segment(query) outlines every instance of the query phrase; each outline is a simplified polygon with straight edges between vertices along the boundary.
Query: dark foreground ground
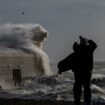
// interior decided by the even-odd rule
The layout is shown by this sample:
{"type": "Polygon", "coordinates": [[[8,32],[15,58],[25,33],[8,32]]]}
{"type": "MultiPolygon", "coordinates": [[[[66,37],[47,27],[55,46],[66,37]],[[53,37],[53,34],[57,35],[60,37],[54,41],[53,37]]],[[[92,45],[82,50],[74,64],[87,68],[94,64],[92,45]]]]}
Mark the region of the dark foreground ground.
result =
{"type": "MultiPolygon", "coordinates": [[[[33,99],[18,99],[14,98],[10,99],[2,98],[0,100],[0,105],[74,105],[74,102],[72,101],[37,101],[33,99]]],[[[93,105],[105,105],[105,103],[102,103],[94,102],[93,105]]],[[[80,104],[83,105],[83,103],[80,104]]]]}

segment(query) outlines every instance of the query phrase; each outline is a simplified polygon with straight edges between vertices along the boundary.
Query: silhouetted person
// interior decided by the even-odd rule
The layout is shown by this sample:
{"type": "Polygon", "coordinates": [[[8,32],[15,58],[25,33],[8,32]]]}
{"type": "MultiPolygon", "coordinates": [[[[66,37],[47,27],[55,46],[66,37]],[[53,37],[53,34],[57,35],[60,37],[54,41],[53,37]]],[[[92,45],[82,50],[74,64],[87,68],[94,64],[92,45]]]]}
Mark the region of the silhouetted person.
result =
{"type": "Polygon", "coordinates": [[[72,68],[74,73],[75,81],[73,89],[75,102],[75,105],[80,105],[80,100],[82,88],[83,85],[84,91],[84,101],[85,105],[91,105],[91,90],[90,86],[91,82],[91,78],[93,66],[93,53],[97,46],[96,43],[91,40],[88,40],[80,36],[80,45],[79,43],[76,47],[77,47],[76,49],[75,46],[73,46],[74,48],[73,48],[76,55],[77,59],[75,63],[75,67],[73,68],[72,68]]]}
{"type": "Polygon", "coordinates": [[[80,39],[80,43],[79,45],[76,41],[73,45],[73,48],[74,52],[72,53],[63,60],[58,63],[58,69],[59,69],[58,73],[59,73],[62,74],[60,73],[70,70],[71,68],[74,73],[75,81],[73,88],[74,95],[75,105],[80,105],[80,101],[82,89],[82,85],[84,89],[84,101],[85,105],[91,105],[91,90],[90,86],[91,82],[91,78],[93,66],[93,53],[97,46],[95,42],[91,40],[89,40],[81,36],[79,37],[80,39]]]}

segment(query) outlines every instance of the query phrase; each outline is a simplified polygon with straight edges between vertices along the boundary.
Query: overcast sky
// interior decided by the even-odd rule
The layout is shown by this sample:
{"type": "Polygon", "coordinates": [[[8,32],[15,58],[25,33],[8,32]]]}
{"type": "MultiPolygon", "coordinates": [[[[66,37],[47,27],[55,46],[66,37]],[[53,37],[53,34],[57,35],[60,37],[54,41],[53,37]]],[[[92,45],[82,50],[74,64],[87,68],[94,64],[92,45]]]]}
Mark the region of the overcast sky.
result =
{"type": "Polygon", "coordinates": [[[72,52],[72,45],[74,42],[75,41],[79,41],[78,38],[78,37],[80,34],[89,38],[91,38],[97,43],[98,47],[94,54],[95,56],[95,60],[105,60],[105,0],[0,0],[0,23],[26,23],[36,23],[40,24],[44,27],[49,31],[49,36],[47,40],[44,45],[44,50],[46,51],[52,61],[53,60],[58,61],[62,59],[72,52]],[[24,11],[24,15],[20,13],[24,11]]]}

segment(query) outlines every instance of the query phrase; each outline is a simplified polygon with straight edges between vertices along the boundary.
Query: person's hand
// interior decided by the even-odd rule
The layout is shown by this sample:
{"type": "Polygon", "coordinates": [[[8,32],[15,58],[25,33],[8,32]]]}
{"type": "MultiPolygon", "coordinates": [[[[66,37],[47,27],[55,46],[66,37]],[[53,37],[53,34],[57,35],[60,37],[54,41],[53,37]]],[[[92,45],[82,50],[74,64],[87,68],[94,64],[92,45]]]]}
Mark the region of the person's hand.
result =
{"type": "Polygon", "coordinates": [[[86,40],[86,38],[81,36],[80,34],[79,38],[81,42],[82,41],[86,40]]]}
{"type": "Polygon", "coordinates": [[[80,40],[84,38],[80,35],[79,38],[80,40]]]}
{"type": "Polygon", "coordinates": [[[85,45],[87,45],[87,41],[88,39],[81,36],[79,36],[80,40],[80,44],[85,45]]]}

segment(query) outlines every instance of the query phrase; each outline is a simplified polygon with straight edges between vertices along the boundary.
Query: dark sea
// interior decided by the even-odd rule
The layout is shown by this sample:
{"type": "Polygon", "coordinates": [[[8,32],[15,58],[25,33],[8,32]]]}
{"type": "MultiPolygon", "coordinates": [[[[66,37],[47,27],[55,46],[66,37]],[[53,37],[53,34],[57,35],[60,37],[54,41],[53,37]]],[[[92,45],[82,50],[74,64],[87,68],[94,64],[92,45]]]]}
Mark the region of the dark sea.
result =
{"type": "MultiPolygon", "coordinates": [[[[22,86],[14,87],[12,81],[8,79],[8,84],[6,84],[7,82],[6,80],[0,82],[4,89],[1,88],[0,93],[0,97],[13,98],[29,99],[44,100],[63,100],[68,101],[73,100],[73,90],[74,76],[71,70],[63,73],[61,75],[57,74],[57,65],[56,63],[52,63],[51,65],[53,74],[52,76],[36,76],[31,78],[25,78],[22,83],[22,86]]],[[[97,62],[93,64],[95,65],[94,66],[92,78],[92,82],[91,86],[92,92],[92,101],[99,102],[105,102],[105,62],[97,62]]],[[[83,98],[83,93],[82,95],[82,100],[83,98]]]]}

